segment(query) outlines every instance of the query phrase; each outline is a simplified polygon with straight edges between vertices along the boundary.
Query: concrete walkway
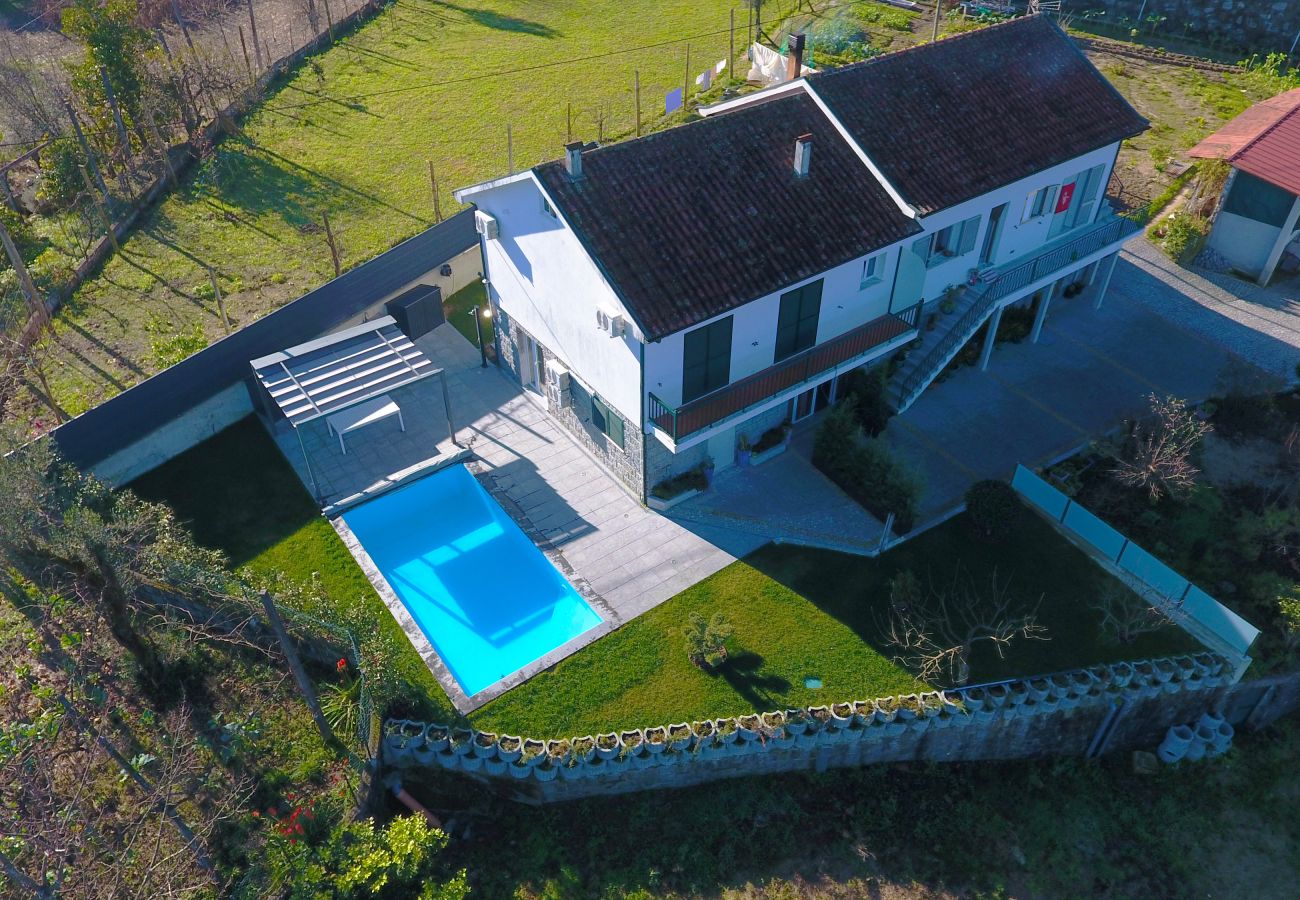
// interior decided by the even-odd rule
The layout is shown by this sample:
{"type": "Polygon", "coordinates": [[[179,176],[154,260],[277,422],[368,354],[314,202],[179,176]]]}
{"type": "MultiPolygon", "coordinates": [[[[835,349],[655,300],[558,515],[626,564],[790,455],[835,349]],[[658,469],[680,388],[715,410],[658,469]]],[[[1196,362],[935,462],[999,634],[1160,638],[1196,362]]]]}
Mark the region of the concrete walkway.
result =
{"type": "Polygon", "coordinates": [[[1092,310],[1092,292],[1053,301],[1040,343],[998,344],[987,372],[968,366],[929,388],[907,412],[893,419],[883,436],[894,451],[924,474],[926,481],[920,519],[923,523],[956,507],[971,483],[982,478],[1009,478],[1017,462],[1030,466],[1043,464],[1101,436],[1146,408],[1146,396],[1153,392],[1199,401],[1213,394],[1231,360],[1240,369],[1244,358],[1276,376],[1292,375],[1300,354],[1300,303],[1270,294],[1266,304],[1238,300],[1200,275],[1176,267],[1141,238],[1121,255],[1101,310],[1092,310]]]}

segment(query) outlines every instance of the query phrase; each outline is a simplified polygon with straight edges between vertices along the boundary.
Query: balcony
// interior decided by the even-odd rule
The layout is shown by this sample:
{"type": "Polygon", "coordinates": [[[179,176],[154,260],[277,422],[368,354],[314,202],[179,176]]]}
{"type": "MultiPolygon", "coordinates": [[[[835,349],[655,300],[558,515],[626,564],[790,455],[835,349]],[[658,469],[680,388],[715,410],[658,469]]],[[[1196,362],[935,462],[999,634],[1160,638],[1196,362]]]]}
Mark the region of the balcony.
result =
{"type": "Polygon", "coordinates": [[[649,420],[662,432],[675,442],[679,442],[704,429],[761,404],[782,393],[804,385],[811,386],[836,368],[852,360],[864,361],[871,352],[917,328],[921,303],[898,314],[887,314],[841,335],[786,359],[770,367],[675,408],[651,393],[649,397],[649,420]]]}

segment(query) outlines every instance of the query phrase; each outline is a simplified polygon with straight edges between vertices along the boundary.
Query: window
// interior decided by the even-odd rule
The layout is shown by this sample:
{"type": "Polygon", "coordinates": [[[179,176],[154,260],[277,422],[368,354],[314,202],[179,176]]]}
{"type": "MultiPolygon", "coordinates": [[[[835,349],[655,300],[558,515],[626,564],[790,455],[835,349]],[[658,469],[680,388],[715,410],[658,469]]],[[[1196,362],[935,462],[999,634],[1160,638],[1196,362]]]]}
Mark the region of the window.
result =
{"type": "Polygon", "coordinates": [[[913,245],[913,251],[924,260],[927,267],[932,268],[950,259],[963,256],[974,248],[982,217],[975,216],[918,239],[913,245]]]}
{"type": "Polygon", "coordinates": [[[1268,182],[1237,169],[1223,207],[1223,211],[1279,228],[1285,224],[1294,200],[1294,196],[1268,182]]]}
{"type": "Polygon", "coordinates": [[[683,403],[688,402],[726,385],[729,379],[733,319],[729,316],[712,324],[686,333],[684,339],[684,353],[682,395],[683,403]]]}
{"type": "Polygon", "coordinates": [[[1022,217],[1022,222],[1039,217],[1052,210],[1052,202],[1056,195],[1057,185],[1052,185],[1035,190],[1028,195],[1022,217]]]}
{"type": "Polygon", "coordinates": [[[545,214],[554,219],[558,217],[555,211],[547,198],[543,195],[542,200],[542,210],[545,214]]]}
{"type": "Polygon", "coordinates": [[[860,283],[860,290],[879,282],[883,277],[885,253],[879,253],[864,259],[860,283]]]}
{"type": "Polygon", "coordinates": [[[814,345],[818,326],[823,280],[818,280],[783,294],[780,301],[774,361],[778,362],[814,345]]]}
{"type": "Polygon", "coordinates": [[[598,397],[592,393],[591,400],[593,425],[619,447],[624,448],[624,423],[620,416],[598,397]]]}

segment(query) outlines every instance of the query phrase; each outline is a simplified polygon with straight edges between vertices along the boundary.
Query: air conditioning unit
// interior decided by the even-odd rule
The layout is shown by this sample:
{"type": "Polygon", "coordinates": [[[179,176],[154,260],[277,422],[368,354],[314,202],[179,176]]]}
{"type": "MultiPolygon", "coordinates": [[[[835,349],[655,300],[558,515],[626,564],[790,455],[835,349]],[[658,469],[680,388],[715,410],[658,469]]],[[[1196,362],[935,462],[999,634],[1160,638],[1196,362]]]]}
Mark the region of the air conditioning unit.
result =
{"type": "Polygon", "coordinates": [[[546,391],[549,402],[557,409],[571,408],[573,404],[571,386],[571,376],[568,370],[554,361],[548,361],[546,368],[546,391]]]}
{"type": "Polygon", "coordinates": [[[597,309],[596,314],[597,325],[600,330],[606,333],[611,337],[619,337],[623,335],[625,331],[625,320],[621,315],[608,312],[602,309],[597,309]]]}
{"type": "Polygon", "coordinates": [[[547,373],[547,382],[556,385],[561,389],[567,391],[570,389],[571,381],[569,370],[553,360],[549,360],[546,365],[547,373]]]}
{"type": "Polygon", "coordinates": [[[475,228],[476,232],[482,235],[488,240],[499,238],[499,226],[496,218],[480,210],[475,210],[475,228]]]}

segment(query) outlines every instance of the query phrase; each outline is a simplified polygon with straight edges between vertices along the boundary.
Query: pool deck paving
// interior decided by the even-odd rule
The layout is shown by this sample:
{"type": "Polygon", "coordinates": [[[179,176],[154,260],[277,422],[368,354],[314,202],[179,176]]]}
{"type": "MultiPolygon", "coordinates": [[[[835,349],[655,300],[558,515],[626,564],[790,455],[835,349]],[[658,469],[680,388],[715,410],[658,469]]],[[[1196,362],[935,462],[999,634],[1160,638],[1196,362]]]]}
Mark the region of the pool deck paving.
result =
{"type": "MultiPolygon", "coordinates": [[[[445,373],[458,444],[451,441],[438,378],[429,378],[390,394],[403,410],[406,432],[392,418],[346,435],[346,456],[323,422],[313,423],[303,434],[323,505],[378,492],[395,481],[391,474],[423,469],[459,458],[468,449],[473,469],[530,536],[534,538],[605,619],[607,624],[563,646],[500,684],[467,699],[456,685],[395,597],[384,597],[396,616],[462,712],[466,712],[733,562],[736,556],[701,535],[645,507],[547,414],[541,404],[495,366],[481,367],[478,350],[449,325],[441,325],[415,343],[445,373]]],[[[272,430],[278,444],[309,490],[313,488],[295,435],[282,423],[272,430]]]]}

